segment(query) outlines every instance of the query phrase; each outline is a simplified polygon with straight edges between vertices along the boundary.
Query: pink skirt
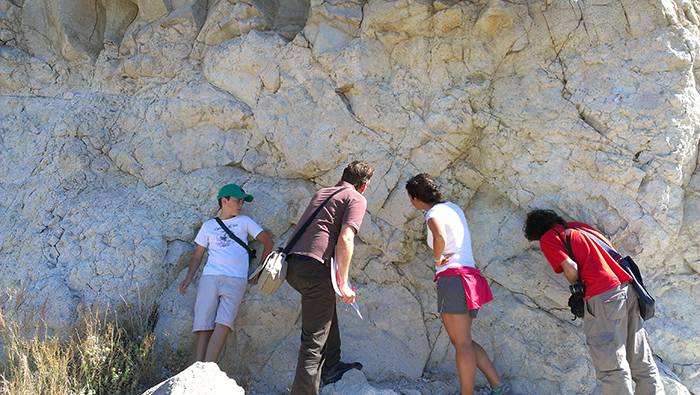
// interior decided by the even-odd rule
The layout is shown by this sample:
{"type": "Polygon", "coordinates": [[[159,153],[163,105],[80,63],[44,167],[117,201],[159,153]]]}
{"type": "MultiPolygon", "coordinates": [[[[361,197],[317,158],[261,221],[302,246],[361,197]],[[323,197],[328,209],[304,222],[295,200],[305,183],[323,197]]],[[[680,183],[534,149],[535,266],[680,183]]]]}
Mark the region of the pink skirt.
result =
{"type": "Polygon", "coordinates": [[[440,277],[449,276],[457,276],[461,277],[463,287],[467,305],[469,310],[477,310],[487,303],[494,299],[488,283],[481,273],[479,269],[468,267],[461,267],[459,268],[450,268],[436,275],[434,281],[437,282],[440,277]]]}

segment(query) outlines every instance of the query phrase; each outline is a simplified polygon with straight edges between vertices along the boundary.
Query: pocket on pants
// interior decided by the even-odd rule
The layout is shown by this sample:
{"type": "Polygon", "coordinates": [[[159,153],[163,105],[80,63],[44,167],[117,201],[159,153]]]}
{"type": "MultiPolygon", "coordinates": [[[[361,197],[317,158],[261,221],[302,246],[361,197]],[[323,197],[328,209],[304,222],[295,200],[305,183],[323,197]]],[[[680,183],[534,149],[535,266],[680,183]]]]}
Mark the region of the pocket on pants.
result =
{"type": "Polygon", "coordinates": [[[627,313],[626,308],[626,304],[628,297],[628,288],[625,287],[602,301],[603,316],[608,320],[616,321],[621,319],[625,317],[627,313]]]}

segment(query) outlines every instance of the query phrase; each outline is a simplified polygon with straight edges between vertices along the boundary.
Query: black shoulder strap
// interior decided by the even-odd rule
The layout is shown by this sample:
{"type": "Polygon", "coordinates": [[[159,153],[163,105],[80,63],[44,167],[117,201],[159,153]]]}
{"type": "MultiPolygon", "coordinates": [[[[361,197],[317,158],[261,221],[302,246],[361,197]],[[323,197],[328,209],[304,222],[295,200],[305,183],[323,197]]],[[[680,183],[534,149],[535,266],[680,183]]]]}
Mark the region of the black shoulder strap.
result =
{"type": "Polygon", "coordinates": [[[567,249],[570,258],[575,262],[576,262],[576,260],[573,253],[571,245],[571,237],[569,228],[565,227],[567,226],[563,224],[565,236],[565,241],[561,239],[561,237],[558,232],[557,234],[558,236],[567,249]]]}
{"type": "Polygon", "coordinates": [[[216,217],[215,219],[222,229],[227,233],[229,237],[240,245],[245,249],[249,256],[253,253],[246,243],[235,235],[224,223],[219,217],[216,217]]]}
{"type": "Polygon", "coordinates": [[[305,231],[315,218],[323,207],[328,203],[333,196],[342,191],[349,188],[342,188],[332,193],[321,205],[319,205],[313,213],[299,229],[292,238],[283,250],[284,253],[287,254],[301,237],[305,231]]]}

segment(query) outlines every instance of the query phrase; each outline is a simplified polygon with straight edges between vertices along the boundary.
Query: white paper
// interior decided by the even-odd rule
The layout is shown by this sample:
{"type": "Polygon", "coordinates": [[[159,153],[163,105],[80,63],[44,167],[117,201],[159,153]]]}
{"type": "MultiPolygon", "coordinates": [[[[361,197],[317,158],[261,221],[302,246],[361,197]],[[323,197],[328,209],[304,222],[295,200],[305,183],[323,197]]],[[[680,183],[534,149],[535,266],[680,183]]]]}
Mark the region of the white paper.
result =
{"type": "MultiPolygon", "coordinates": [[[[337,265],[335,259],[331,258],[331,277],[332,283],[334,290],[337,295],[342,297],[337,280],[337,265]]],[[[351,305],[361,320],[363,317],[360,312],[359,307],[356,301],[349,305],[351,305]]],[[[351,289],[353,287],[348,280],[348,285],[351,289]]]]}

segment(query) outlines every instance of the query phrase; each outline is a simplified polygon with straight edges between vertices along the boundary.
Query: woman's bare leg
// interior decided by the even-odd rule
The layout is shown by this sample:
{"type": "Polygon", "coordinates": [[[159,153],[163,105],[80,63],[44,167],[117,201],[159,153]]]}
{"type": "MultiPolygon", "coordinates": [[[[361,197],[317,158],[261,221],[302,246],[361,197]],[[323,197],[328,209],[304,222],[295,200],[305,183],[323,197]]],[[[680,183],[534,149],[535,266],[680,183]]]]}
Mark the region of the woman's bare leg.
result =
{"type": "Polygon", "coordinates": [[[477,362],[475,348],[472,341],[471,334],[471,324],[472,318],[467,314],[449,314],[443,313],[441,316],[451,342],[455,349],[456,353],[456,363],[460,384],[460,395],[473,395],[477,362]]]}
{"type": "Polygon", "coordinates": [[[499,387],[502,383],[500,378],[488,355],[481,345],[474,341],[472,341],[473,346],[475,350],[476,355],[477,367],[484,375],[492,388],[499,387]]]}
{"type": "Polygon", "coordinates": [[[473,394],[476,371],[477,367],[484,375],[492,388],[500,386],[502,382],[496,370],[483,347],[471,339],[471,329],[472,317],[467,314],[442,314],[442,319],[451,341],[455,348],[457,368],[460,380],[461,395],[469,395],[473,394]]]}

